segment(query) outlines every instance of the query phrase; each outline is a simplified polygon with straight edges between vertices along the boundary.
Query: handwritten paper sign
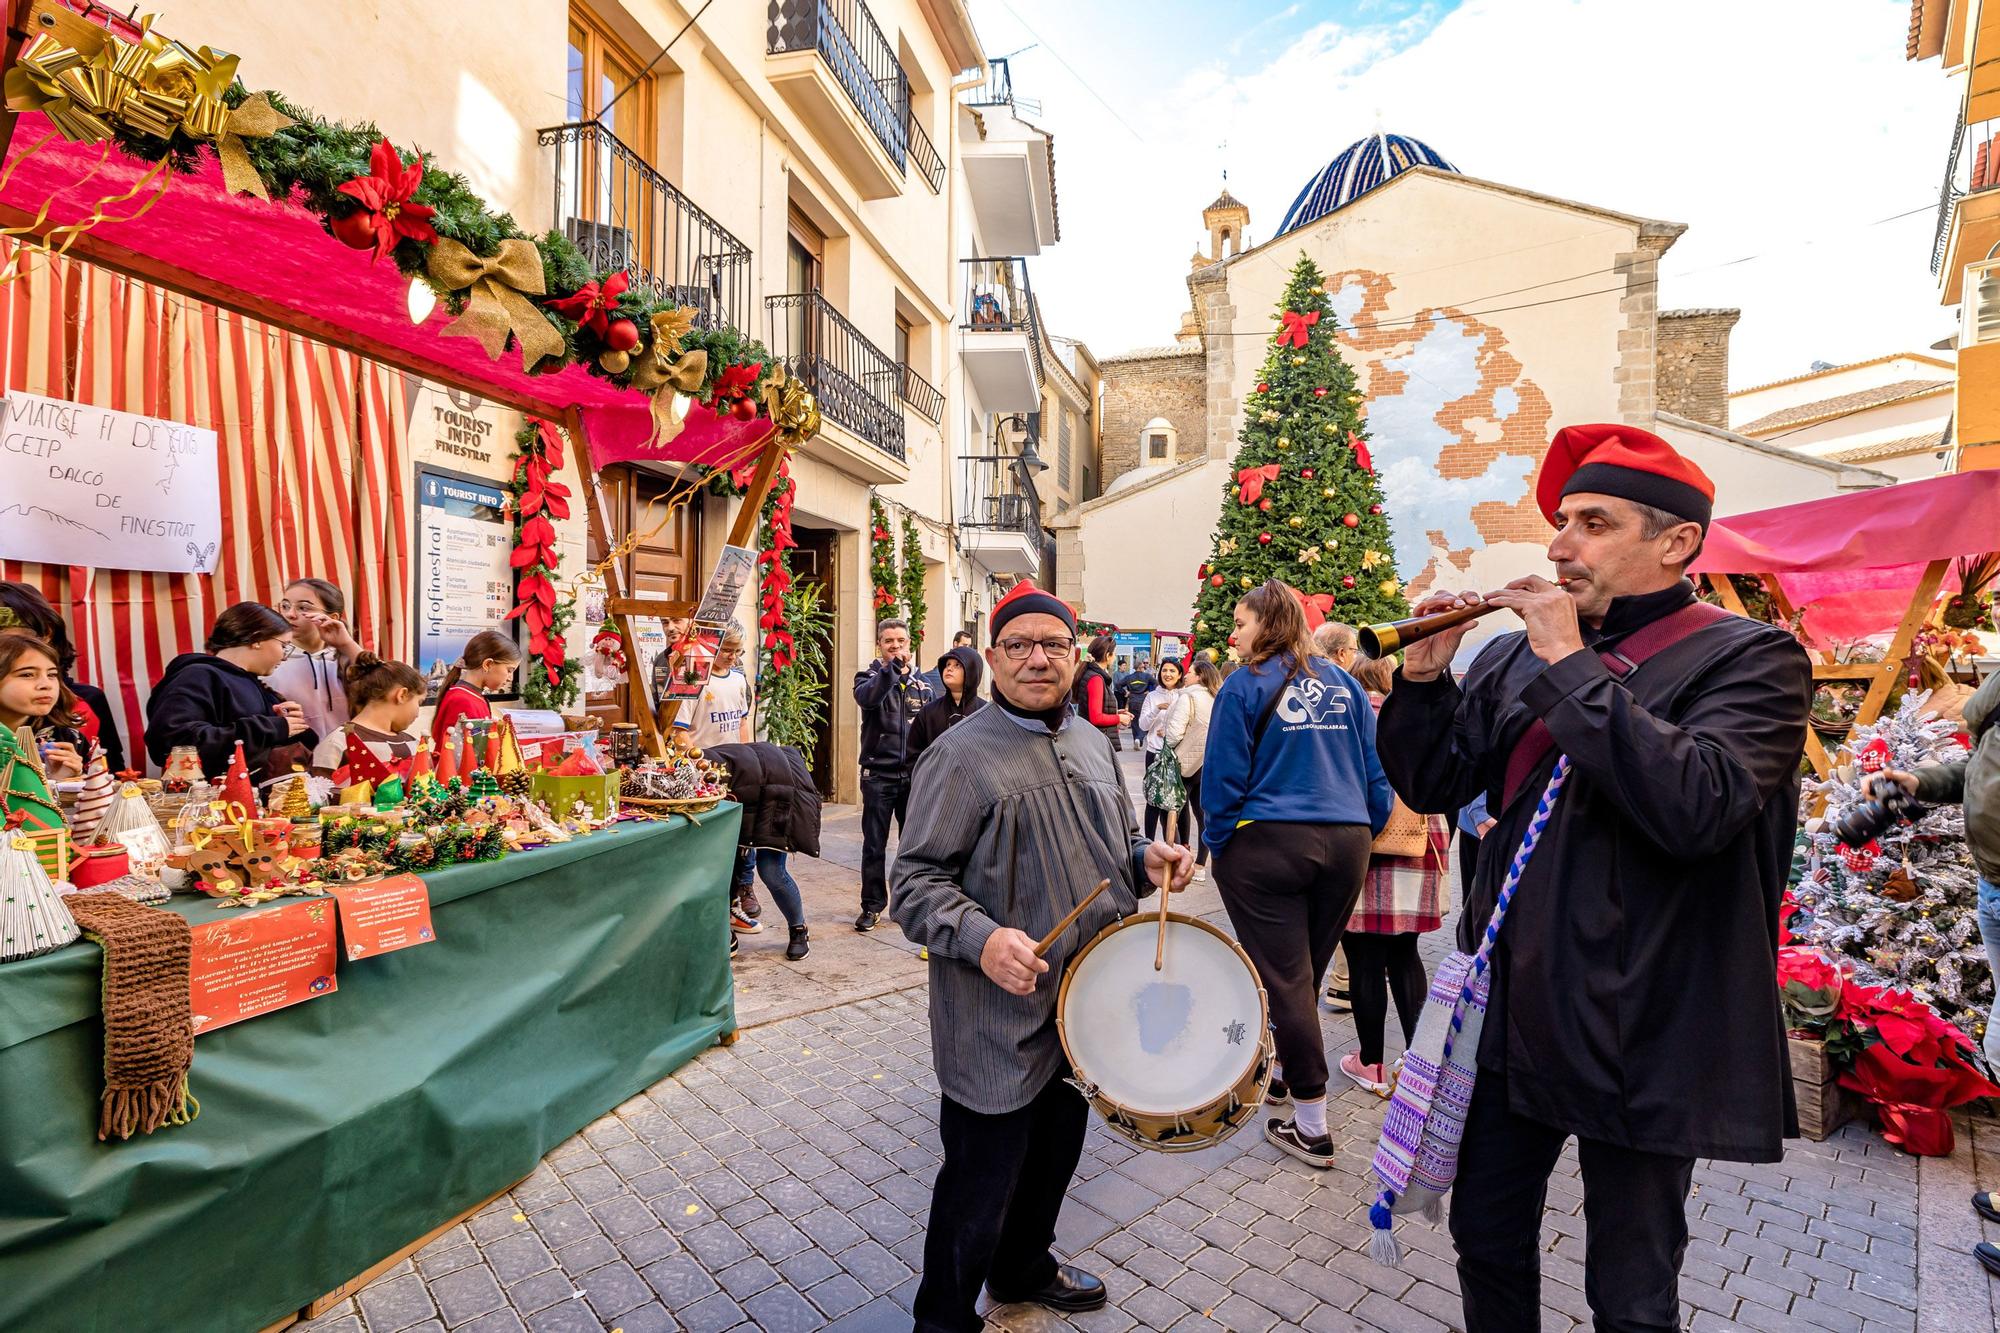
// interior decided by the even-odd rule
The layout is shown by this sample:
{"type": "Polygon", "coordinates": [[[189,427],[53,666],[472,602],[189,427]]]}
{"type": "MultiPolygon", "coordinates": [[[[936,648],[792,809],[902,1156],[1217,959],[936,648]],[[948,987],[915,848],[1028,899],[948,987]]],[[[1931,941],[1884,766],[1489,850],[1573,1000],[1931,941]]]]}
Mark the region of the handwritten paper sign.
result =
{"type": "Polygon", "coordinates": [[[192,928],[191,984],[194,1031],[197,1035],[337,990],[334,904],[323,899],[252,911],[192,928]]]}
{"type": "Polygon", "coordinates": [[[213,430],[97,407],[77,404],[16,390],[0,401],[0,556],[49,564],[150,571],[207,573],[214,570],[221,532],[217,435],[213,430]]]}
{"type": "Polygon", "coordinates": [[[331,891],[338,904],[341,934],[346,960],[395,951],[435,940],[426,883],[414,875],[401,873],[368,883],[334,886],[331,891]]]}

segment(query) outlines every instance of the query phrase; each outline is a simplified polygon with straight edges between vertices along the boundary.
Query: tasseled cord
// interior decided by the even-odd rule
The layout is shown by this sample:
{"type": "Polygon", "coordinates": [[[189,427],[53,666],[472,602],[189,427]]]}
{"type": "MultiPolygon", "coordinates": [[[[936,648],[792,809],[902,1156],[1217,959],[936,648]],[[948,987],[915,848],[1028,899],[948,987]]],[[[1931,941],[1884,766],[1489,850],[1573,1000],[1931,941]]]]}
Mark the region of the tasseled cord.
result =
{"type": "Polygon", "coordinates": [[[1399,1268],[1401,1264],[1401,1249],[1393,1234],[1393,1220],[1392,1207],[1396,1197],[1391,1191],[1383,1190],[1367,1213],[1373,1230],[1369,1244],[1370,1257],[1375,1262],[1386,1267],[1399,1268]]]}

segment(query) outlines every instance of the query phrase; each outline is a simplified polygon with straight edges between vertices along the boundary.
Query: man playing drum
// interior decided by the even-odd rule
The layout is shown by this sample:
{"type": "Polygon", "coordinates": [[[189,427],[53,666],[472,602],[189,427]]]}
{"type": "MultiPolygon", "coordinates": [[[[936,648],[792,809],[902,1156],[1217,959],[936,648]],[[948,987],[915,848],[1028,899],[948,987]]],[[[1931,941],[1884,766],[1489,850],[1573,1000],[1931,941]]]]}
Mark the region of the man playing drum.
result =
{"type": "Polygon", "coordinates": [[[967,717],[925,751],[913,775],[909,820],[894,868],[892,914],[908,939],[929,949],[933,1058],[942,1093],[939,1123],[944,1159],[935,1183],[922,1280],[914,1304],[916,1329],[976,1333],[983,1325],[975,1306],[983,1283],[998,1303],[1033,1302],[1067,1313],[1098,1309],[1107,1297],[1099,1278],[1059,1262],[1050,1250],[1057,1218],[1086,1135],[1088,1104],[1064,1079],[1070,1074],[1055,1023],[1058,987],[1066,962],[1102,928],[1128,914],[1168,873],[1179,890],[1193,873],[1190,849],[1143,838],[1111,745],[1100,731],[1070,716],[1070,686],[1078,666],[1075,613],[1067,604],[1023,580],[991,613],[993,646],[986,650],[996,705],[967,717]],[[1111,885],[1038,958],[1036,944],[1107,878],[1111,885]]]}

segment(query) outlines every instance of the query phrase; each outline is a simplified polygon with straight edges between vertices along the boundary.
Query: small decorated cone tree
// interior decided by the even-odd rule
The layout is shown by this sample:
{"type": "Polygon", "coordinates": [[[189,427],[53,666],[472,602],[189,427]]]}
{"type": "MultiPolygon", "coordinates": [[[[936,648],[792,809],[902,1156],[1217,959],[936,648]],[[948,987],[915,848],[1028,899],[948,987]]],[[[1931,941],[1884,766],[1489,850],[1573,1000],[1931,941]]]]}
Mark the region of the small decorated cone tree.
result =
{"type": "Polygon", "coordinates": [[[1245,592],[1274,576],[1306,593],[1324,617],[1361,625],[1408,614],[1394,566],[1389,524],[1367,444],[1354,373],[1338,352],[1332,310],[1318,268],[1302,256],[1285,291],[1266,361],[1245,404],[1244,423],[1195,607],[1195,647],[1226,652],[1234,604],[1245,592]]]}

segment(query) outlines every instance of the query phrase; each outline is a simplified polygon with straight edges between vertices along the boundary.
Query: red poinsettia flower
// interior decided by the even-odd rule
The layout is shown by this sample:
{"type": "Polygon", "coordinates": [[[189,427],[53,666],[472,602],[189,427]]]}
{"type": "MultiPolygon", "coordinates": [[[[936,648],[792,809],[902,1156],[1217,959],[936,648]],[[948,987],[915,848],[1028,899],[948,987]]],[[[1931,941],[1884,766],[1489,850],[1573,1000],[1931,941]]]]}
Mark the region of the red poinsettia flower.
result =
{"type": "Polygon", "coordinates": [[[746,365],[732,365],[724,368],[718,376],[713,387],[711,405],[719,406],[747,395],[763,369],[762,362],[746,365]]]}
{"type": "Polygon", "coordinates": [[[620,270],[606,276],[602,281],[587,282],[570,296],[548,300],[545,305],[602,338],[607,334],[609,318],[629,284],[630,278],[628,271],[620,270]]]}
{"type": "Polygon", "coordinates": [[[370,174],[340,184],[338,191],[360,202],[374,224],[375,261],[379,261],[404,237],[430,243],[439,239],[429,220],[436,210],[413,200],[424,175],[422,156],[407,167],[386,137],[377,141],[371,154],[370,174]]]}

